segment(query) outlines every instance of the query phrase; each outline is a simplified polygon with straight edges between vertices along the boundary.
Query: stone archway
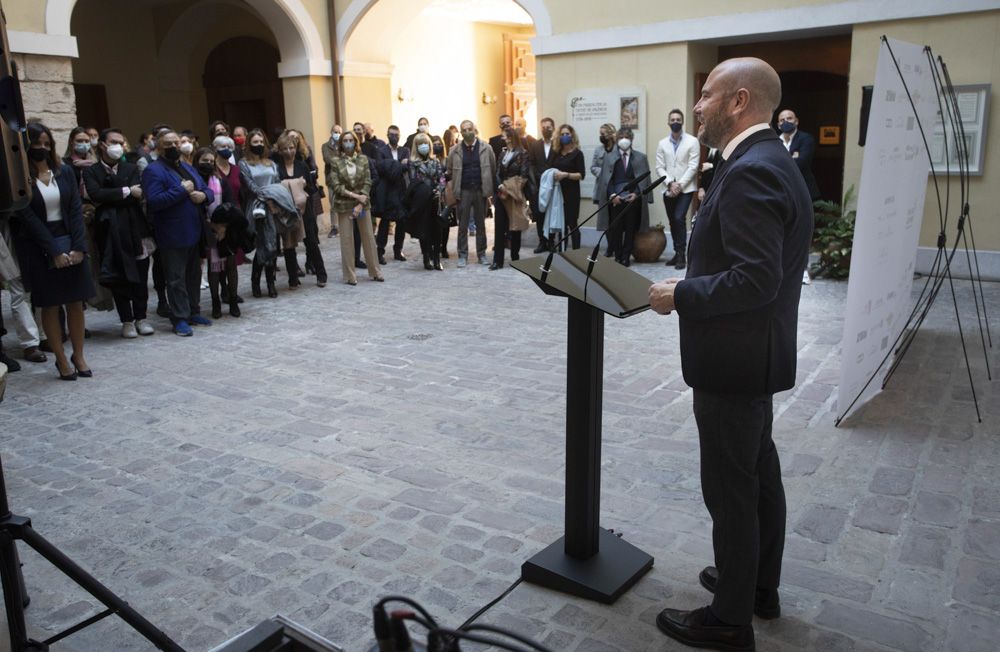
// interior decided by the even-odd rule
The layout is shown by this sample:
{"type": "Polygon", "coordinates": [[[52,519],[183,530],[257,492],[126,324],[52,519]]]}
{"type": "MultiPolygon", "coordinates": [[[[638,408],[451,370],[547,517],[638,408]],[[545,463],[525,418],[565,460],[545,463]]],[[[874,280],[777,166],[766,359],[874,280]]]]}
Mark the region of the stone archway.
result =
{"type": "MultiPolygon", "coordinates": [[[[246,0],[246,4],[250,6],[272,30],[279,45],[281,60],[279,67],[279,77],[316,76],[329,76],[333,73],[329,58],[325,54],[322,41],[315,22],[300,0],[246,0]]],[[[47,0],[45,16],[46,33],[50,35],[72,36],[71,19],[77,0],[47,0]]]]}

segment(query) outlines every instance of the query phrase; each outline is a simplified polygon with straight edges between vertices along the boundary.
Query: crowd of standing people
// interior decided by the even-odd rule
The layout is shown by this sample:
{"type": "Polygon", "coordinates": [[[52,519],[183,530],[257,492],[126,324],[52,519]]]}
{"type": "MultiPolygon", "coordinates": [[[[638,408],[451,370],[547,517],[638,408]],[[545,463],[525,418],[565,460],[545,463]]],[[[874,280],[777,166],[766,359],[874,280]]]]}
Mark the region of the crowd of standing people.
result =
{"type": "MultiPolygon", "coordinates": [[[[85,305],[117,310],[126,340],[155,333],[147,314],[151,271],[158,315],[169,319],[173,333],[188,337],[224,314],[240,318],[239,267],[249,263],[252,297],[278,296],[278,273],[283,265],[289,290],[296,290],[308,274],[323,288],[329,280],[318,233],[324,197],[330,199],[329,237],[340,237],[342,282],[356,287],[360,269],[373,281],[382,282],[390,236],[394,261],[406,261],[403,248],[407,234],[418,240],[425,270],[443,270],[452,228],[457,226],[457,268],[469,265],[469,236],[474,238],[476,262],[495,270],[520,257],[521,235],[534,221],[539,243],[534,252],[580,247],[581,183],[589,172],[594,180],[593,204],[608,204],[598,215],[597,228],[607,232],[606,255],[629,267],[637,233],[648,228],[651,195],[627,190],[630,182],[650,171],[667,179],[662,193],[675,253],[666,263],[682,270],[686,267],[687,215],[696,196],[700,202],[721,159],[714,149],[703,162],[699,140],[684,131],[684,112],[674,108],[668,115],[669,135],[659,142],[653,162],[634,148],[632,129],[604,124],[588,167],[574,126],[543,117],[538,139],[526,133],[524,121],[501,115],[498,134],[484,142],[470,119],[435,135],[424,117],[404,140],[399,126],[390,125],[382,141],[369,123],[355,122],[349,131],[335,124],[319,154],[325,170],[322,184],[317,158],[300,130],[282,129],[272,132],[273,144],[263,129],[212,122],[204,144],[195,132],[157,123],[132,149],[121,129],[73,128],[61,157],[51,130],[36,120],[27,127],[32,195],[29,207],[0,217],[0,278],[9,292],[16,334],[26,361],[43,362],[53,352],[59,378],[66,380],[93,376],[84,356],[85,305]],[[487,253],[486,218],[492,211],[494,231],[493,255],[487,253]],[[200,308],[203,285],[210,291],[211,319],[200,308]],[[305,246],[304,268],[299,266],[298,245],[305,246]],[[72,351],[67,357],[62,343],[69,339],[72,351]]],[[[791,111],[781,113],[784,142],[793,142],[797,120],[791,111]]],[[[16,371],[19,364],[0,350],[0,360],[16,371]]]]}

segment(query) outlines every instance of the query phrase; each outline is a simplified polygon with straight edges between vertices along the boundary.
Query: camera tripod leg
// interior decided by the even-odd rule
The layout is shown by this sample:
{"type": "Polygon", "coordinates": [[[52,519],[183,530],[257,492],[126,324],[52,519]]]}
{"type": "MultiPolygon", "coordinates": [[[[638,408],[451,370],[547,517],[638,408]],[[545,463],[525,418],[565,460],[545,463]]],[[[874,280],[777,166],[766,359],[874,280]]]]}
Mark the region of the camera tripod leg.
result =
{"type": "Polygon", "coordinates": [[[5,529],[0,532],[0,582],[2,586],[12,652],[20,652],[28,650],[46,650],[47,646],[28,640],[23,608],[30,602],[24,587],[23,577],[14,539],[9,531],[5,529]]]}

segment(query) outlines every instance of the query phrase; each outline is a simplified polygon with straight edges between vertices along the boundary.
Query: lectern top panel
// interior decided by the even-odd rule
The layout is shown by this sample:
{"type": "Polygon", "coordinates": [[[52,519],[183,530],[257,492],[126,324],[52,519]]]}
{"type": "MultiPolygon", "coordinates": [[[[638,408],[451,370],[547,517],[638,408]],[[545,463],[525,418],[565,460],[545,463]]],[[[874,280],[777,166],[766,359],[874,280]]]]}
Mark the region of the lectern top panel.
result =
{"type": "Polygon", "coordinates": [[[617,318],[625,318],[649,308],[648,291],[653,282],[610,258],[598,256],[593,262],[589,256],[589,250],[578,249],[560,253],[550,254],[513,261],[511,266],[532,278],[545,292],[575,298],[617,318]]]}

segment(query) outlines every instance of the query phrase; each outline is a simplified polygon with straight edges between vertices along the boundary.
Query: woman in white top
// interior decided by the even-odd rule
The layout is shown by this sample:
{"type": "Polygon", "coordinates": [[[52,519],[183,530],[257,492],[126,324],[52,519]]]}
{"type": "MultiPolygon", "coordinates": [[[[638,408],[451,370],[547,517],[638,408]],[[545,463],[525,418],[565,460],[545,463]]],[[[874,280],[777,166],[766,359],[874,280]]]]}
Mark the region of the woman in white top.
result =
{"type": "Polygon", "coordinates": [[[23,278],[35,306],[42,309],[42,325],[56,358],[56,365],[61,380],[72,380],[93,375],[83,356],[85,323],[83,302],[95,294],[88,263],[85,231],[78,183],[71,167],[60,163],[55,151],[55,142],[50,129],[39,123],[28,125],[29,149],[29,168],[33,182],[31,201],[27,207],[17,212],[15,221],[17,246],[23,278]],[[73,352],[68,360],[63,349],[59,307],[64,305],[73,352]]]}

